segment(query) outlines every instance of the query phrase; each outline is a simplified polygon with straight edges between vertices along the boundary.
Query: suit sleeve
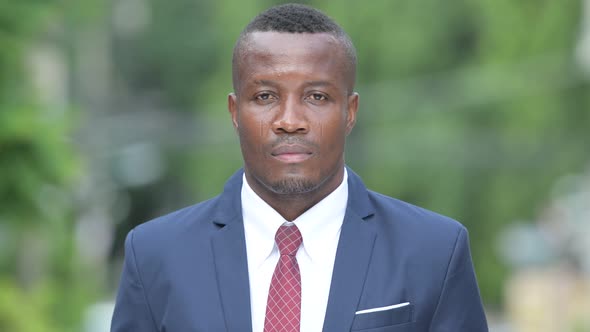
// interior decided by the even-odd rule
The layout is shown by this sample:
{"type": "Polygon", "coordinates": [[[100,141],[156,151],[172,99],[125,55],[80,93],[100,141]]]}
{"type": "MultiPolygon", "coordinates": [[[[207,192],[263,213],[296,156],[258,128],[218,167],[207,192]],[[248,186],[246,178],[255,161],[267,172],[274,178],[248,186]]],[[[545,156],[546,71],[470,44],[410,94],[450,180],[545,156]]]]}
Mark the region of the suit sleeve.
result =
{"type": "Polygon", "coordinates": [[[432,320],[430,326],[429,332],[487,332],[488,330],[486,319],[478,287],[470,253],[468,235],[466,230],[462,228],[458,235],[453,253],[451,257],[438,303],[432,320]]]}
{"type": "Polygon", "coordinates": [[[133,229],[127,236],[125,243],[125,259],[121,278],[116,300],[115,307],[111,323],[111,332],[135,332],[139,331],[146,332],[157,332],[151,312],[136,260],[135,251],[133,245],[133,229]]]}

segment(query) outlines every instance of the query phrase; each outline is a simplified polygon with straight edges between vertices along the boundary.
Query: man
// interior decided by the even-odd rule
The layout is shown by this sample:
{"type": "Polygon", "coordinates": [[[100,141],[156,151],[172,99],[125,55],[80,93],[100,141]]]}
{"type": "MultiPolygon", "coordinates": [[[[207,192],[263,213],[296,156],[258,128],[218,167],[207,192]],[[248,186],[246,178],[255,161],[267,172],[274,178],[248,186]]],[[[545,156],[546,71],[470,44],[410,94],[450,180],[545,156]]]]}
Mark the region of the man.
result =
{"type": "Polygon", "coordinates": [[[305,6],[288,4],[271,8],[255,18],[242,32],[234,49],[233,64],[233,93],[228,96],[228,109],[239,138],[245,167],[229,179],[222,194],[212,199],[146,223],[131,231],[126,240],[126,257],[112,323],[113,332],[134,331],[266,331],[428,331],[471,332],[488,331],[471,260],[466,229],[453,220],[397,200],[366,190],[359,177],[344,165],[344,140],[355,124],[359,97],[354,91],[356,53],[348,36],[338,25],[319,11],[305,6]]]}

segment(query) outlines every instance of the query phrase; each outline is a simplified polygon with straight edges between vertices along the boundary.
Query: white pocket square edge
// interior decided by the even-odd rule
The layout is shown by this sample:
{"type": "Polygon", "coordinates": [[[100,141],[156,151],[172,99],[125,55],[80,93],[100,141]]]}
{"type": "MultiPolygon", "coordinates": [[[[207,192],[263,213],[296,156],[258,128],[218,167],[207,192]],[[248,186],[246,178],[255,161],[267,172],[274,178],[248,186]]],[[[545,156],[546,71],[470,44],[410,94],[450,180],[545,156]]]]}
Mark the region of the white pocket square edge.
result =
{"type": "Polygon", "coordinates": [[[381,307],[366,309],[358,311],[355,312],[355,315],[370,313],[375,312],[384,311],[398,308],[407,306],[411,303],[409,302],[403,302],[405,303],[401,303],[383,307],[381,307]]]}

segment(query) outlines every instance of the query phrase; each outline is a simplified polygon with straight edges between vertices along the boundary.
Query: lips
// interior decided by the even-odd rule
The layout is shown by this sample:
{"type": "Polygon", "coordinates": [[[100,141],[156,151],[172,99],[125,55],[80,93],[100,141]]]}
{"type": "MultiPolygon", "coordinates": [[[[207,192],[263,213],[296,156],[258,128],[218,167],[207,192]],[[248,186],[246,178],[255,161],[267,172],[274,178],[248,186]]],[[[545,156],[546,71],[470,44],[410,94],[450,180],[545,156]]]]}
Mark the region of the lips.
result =
{"type": "Polygon", "coordinates": [[[283,162],[290,163],[296,163],[301,162],[311,157],[312,151],[308,148],[304,146],[300,145],[282,145],[277,147],[272,150],[271,155],[275,158],[283,162]]]}

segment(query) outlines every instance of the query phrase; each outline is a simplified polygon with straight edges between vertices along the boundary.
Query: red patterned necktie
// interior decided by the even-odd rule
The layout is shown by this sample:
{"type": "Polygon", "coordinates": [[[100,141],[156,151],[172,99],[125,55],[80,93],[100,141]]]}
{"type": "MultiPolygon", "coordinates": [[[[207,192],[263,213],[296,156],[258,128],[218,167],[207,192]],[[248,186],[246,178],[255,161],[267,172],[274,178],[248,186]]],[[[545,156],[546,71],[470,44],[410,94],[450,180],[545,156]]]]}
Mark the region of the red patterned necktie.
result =
{"type": "Polygon", "coordinates": [[[273,274],[268,296],[264,328],[264,332],[300,332],[301,296],[301,281],[299,267],[295,256],[299,247],[302,242],[302,237],[296,225],[292,224],[291,226],[283,225],[278,229],[275,238],[280,253],[280,257],[273,274]]]}

